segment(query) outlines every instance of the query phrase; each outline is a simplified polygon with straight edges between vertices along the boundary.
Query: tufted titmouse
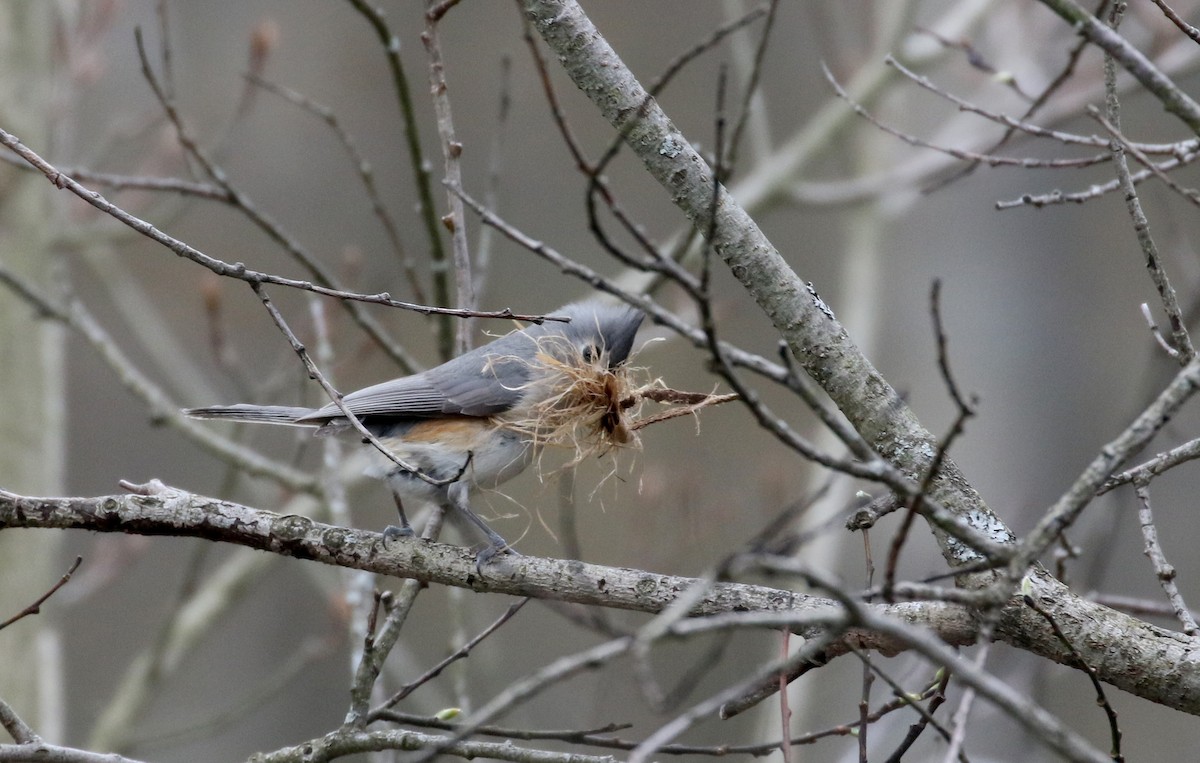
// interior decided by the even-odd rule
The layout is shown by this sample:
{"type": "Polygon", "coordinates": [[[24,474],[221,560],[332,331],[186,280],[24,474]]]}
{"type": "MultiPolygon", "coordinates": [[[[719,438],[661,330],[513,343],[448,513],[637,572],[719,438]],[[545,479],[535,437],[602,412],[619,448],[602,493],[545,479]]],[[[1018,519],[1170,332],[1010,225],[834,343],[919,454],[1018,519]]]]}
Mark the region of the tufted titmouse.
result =
{"type": "MultiPolygon", "coordinates": [[[[626,362],[644,314],[634,308],[592,300],[566,305],[553,313],[571,318],[569,323],[547,321],[515,331],[424,372],[383,382],[345,395],[342,402],[408,469],[375,451],[375,464],[367,474],[385,479],[393,492],[402,526],[388,528],[385,537],[412,534],[403,506],[410,501],[433,502],[453,516],[456,512],[485,534],[489,545],[477,554],[477,567],[508,547],[506,541],[471,510],[467,498],[469,487],[493,488],[522,472],[533,459],[535,431],[513,424],[527,419],[558,392],[544,381],[564,364],[591,364],[608,371],[626,362]]],[[[332,403],[317,409],[245,404],[187,409],[183,412],[190,417],[314,427],[319,435],[354,431],[338,407],[332,403]]]]}

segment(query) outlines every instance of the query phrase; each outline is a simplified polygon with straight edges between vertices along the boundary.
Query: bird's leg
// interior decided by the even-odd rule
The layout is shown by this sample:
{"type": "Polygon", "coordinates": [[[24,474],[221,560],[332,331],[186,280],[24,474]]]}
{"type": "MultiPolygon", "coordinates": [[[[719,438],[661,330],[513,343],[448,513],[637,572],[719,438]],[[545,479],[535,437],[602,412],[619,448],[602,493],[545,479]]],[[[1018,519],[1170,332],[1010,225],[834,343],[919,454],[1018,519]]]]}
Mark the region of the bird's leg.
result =
{"type": "Polygon", "coordinates": [[[394,539],[400,537],[410,537],[414,535],[414,531],[407,517],[403,507],[403,503],[399,493],[393,490],[392,492],[401,523],[400,526],[388,525],[384,530],[383,535],[385,544],[394,539]]]}
{"type": "Polygon", "coordinates": [[[497,554],[506,551],[515,554],[503,537],[490,528],[486,523],[471,510],[467,500],[467,486],[463,483],[454,483],[447,489],[447,496],[450,506],[479,529],[487,537],[488,545],[479,551],[476,556],[476,570],[481,573],[481,568],[497,554]]]}

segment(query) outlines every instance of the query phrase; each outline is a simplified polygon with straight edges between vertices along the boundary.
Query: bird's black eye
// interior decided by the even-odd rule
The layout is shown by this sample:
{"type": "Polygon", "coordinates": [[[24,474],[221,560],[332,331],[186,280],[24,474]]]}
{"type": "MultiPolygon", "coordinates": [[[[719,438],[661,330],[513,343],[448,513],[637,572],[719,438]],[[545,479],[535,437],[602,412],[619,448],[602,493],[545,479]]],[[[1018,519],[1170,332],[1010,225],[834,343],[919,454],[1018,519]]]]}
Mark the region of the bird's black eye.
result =
{"type": "Polygon", "coordinates": [[[582,357],[585,363],[591,363],[598,358],[599,354],[598,348],[591,344],[583,346],[582,353],[582,357]]]}

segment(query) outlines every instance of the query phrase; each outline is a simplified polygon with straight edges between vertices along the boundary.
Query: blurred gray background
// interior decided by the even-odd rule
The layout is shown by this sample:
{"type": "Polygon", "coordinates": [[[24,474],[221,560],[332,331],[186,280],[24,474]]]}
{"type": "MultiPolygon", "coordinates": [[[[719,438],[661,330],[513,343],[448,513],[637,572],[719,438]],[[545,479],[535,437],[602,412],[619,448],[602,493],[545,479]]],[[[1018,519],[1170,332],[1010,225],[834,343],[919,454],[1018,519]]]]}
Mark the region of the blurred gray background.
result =
{"type": "MultiPolygon", "coordinates": [[[[1119,194],[1076,205],[996,211],[995,202],[1058,189],[1077,191],[1110,178],[1108,165],[1086,170],[988,169],[926,195],[920,189],[946,171],[892,175],[892,168],[952,167],[952,160],[906,144],[855,116],[842,120],[795,177],[766,187],[796,136],[815,135],[814,117],[842,111],[820,71],[823,61],[843,84],[881,67],[882,52],[911,57],[942,87],[996,110],[1019,115],[1023,100],[920,29],[969,40],[989,63],[1035,94],[1058,72],[1074,42],[1066,27],[1035,3],[822,2],[782,2],[763,71],[767,141],[751,130],[731,186],[796,271],[817,290],[932,432],[944,432],[955,412],[936,367],[928,297],[933,278],[943,282],[943,312],[956,380],[981,403],[952,454],[992,507],[1020,535],[1169,377],[1173,365],[1153,343],[1138,306],[1156,301],[1119,194]],[[854,177],[878,178],[871,192],[844,204],[813,202],[854,177]]],[[[372,165],[410,252],[421,262],[425,253],[397,108],[382,52],[366,24],[345,2],[207,2],[171,3],[169,23],[175,92],[188,125],[248,196],[355,289],[410,298],[398,264],[340,145],[320,120],[265,91],[239,116],[250,33],[268,23],[277,35],[262,74],[331,108],[372,165]]],[[[321,734],[339,724],[346,709],[349,659],[339,573],[292,560],[269,560],[214,630],[182,658],[134,729],[132,755],[155,760],[233,759],[321,734]],[[257,691],[315,637],[329,642],[283,690],[259,696],[257,691]],[[239,719],[195,729],[226,710],[239,719]]],[[[301,366],[244,283],[209,281],[208,274],[58,192],[52,203],[70,284],[137,363],[183,405],[316,396],[301,366]],[[216,294],[234,376],[215,358],[200,286],[216,294]]],[[[729,405],[646,430],[641,451],[618,456],[618,473],[586,500],[610,464],[586,465],[579,475],[579,532],[587,562],[696,575],[747,540],[780,509],[812,492],[823,477],[756,427],[743,409],[729,405]]],[[[498,213],[525,232],[611,276],[623,272],[586,231],[585,187],[550,117],[512,2],[473,2],[453,9],[440,27],[467,191],[480,198],[493,160],[500,164],[498,213]],[[512,105],[503,125],[496,118],[504,85],[512,105]]],[[[69,743],[83,744],[130,664],[153,641],[197,553],[202,580],[235,551],[190,541],[68,535],[62,556],[84,555],[84,569],[46,614],[62,626],[69,743]]],[[[94,35],[75,34],[45,92],[54,130],[20,137],[54,163],[127,174],[182,173],[172,137],[139,70],[132,29],[141,26],[156,62],[160,35],[154,2],[129,0],[76,9],[75,30],[93,18],[94,35]]],[[[143,407],[83,340],[67,339],[67,493],[116,493],[117,481],[156,478],[182,488],[276,510],[289,498],[263,482],[230,480],[227,469],[171,430],[152,426],[143,407]]],[[[644,83],[729,18],[738,2],[586,2],[593,20],[644,83]]],[[[1076,590],[1162,598],[1141,546],[1132,494],[1124,489],[1097,501],[1070,537],[1084,552],[1068,568],[1076,590]]],[[[270,272],[304,278],[300,268],[245,220],[218,203],[104,191],[110,198],[204,252],[270,272]]],[[[597,638],[535,603],[473,655],[459,675],[477,704],[547,659],[595,643],[597,638]]],[[[627,663],[552,690],[504,720],[506,725],[559,728],[634,722],[627,736],[644,736],[664,720],[641,699],[627,663]]],[[[867,106],[896,128],[944,145],[982,149],[1001,131],[893,75],[867,106]]],[[[434,588],[423,594],[392,665],[407,679],[445,654],[456,617],[473,634],[511,602],[434,588]]],[[[1083,675],[997,645],[988,664],[1104,748],[1107,729],[1083,675]]],[[[585,286],[498,237],[480,307],[544,312],[586,293],[585,286]]],[[[562,555],[555,481],[529,471],[491,499],[497,529],[527,554],[562,555]]],[[[731,102],[743,93],[734,46],[725,43],[687,67],[659,99],[683,132],[707,151],[713,144],[718,70],[729,65],[731,102]]],[[[1131,760],[1185,760],[1200,742],[1197,720],[1111,690],[1131,760]]],[[[1152,183],[1142,190],[1157,239],[1185,305],[1196,297],[1195,210],[1152,183]]],[[[855,720],[861,667],[847,658],[797,683],[795,734],[855,720]]],[[[1186,597],[1200,572],[1193,544],[1194,478],[1187,467],[1154,484],[1156,518],[1186,597]]],[[[382,4],[400,39],[428,158],[441,178],[418,2],[382,4]]],[[[682,231],[684,219],[635,161],[622,154],[607,172],[625,207],[658,242],[682,231]]],[[[330,374],[343,391],[396,375],[334,303],[322,303],[338,353],[330,374]]],[[[674,388],[707,391],[716,383],[702,354],[650,326],[640,361],[674,388]]],[[[1019,728],[980,702],[967,745],[972,760],[1051,760],[1019,728]]],[[[718,311],[726,338],[773,357],[777,338],[731,277],[717,269],[718,311]]],[[[1097,133],[1080,104],[1099,101],[1099,56],[1089,51],[1060,97],[1053,127],[1097,133]]],[[[697,700],[777,651],[774,637],[739,635],[692,697],[697,700]]],[[[556,69],[553,77],[575,135],[593,160],[609,145],[613,132],[556,69]]],[[[749,741],[777,731],[778,706],[770,702],[736,721],[706,723],[686,737],[698,743],[749,741]]],[[[857,586],[864,582],[862,541],[836,528],[804,552],[857,586]]],[[[1125,131],[1141,140],[1175,140],[1183,133],[1152,100],[1134,93],[1125,100],[1125,131]]],[[[1174,55],[1185,84],[1195,61],[1155,17],[1134,10],[1125,30],[1148,51],[1174,55]]],[[[426,363],[437,362],[430,323],[418,315],[371,307],[372,314],[426,363]]],[[[361,527],[383,528],[395,511],[383,486],[365,482],[352,490],[353,519],[361,527]]],[[[316,465],[318,448],[286,431],[243,433],[276,457],[316,465]]],[[[921,530],[906,551],[901,571],[917,578],[944,570],[938,551],[921,530]]],[[[667,686],[702,653],[702,644],[667,648],[654,662],[667,686]]],[[[270,291],[307,342],[313,339],[308,298],[275,288],[270,291]]],[[[404,708],[425,714],[458,703],[447,680],[415,693],[404,708]]],[[[855,760],[857,742],[847,737],[799,750],[805,760],[855,760]]],[[[871,730],[881,760],[912,720],[899,715],[871,730]]],[[[1011,156],[1078,156],[1053,143],[1021,140],[999,152],[1011,156]]],[[[763,389],[776,411],[809,430],[812,418],[791,398],[763,389]]],[[[1189,411],[1155,444],[1161,451],[1192,436],[1197,420],[1189,411]]],[[[856,485],[847,481],[813,511],[827,517],[844,509],[856,485]]],[[[880,660],[914,687],[931,673],[914,661],[880,660]]],[[[876,560],[883,558],[894,521],[872,532],[876,560]]],[[[613,622],[634,626],[644,618],[610,612],[613,622]]],[[[910,759],[941,754],[929,743],[910,759]]],[[[759,25],[738,43],[752,49],[759,25]]]]}

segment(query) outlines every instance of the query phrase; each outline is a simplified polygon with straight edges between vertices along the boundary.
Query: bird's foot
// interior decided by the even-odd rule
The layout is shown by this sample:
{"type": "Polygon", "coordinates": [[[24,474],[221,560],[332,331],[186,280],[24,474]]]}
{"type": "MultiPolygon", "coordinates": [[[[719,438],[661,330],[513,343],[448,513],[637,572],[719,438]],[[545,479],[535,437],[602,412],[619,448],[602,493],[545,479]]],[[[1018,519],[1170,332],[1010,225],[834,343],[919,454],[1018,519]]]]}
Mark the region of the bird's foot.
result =
{"type": "Polygon", "coordinates": [[[407,538],[415,536],[413,529],[410,525],[406,524],[402,526],[388,525],[383,532],[383,543],[385,547],[392,541],[398,538],[407,538]]]}
{"type": "Polygon", "coordinates": [[[511,548],[502,538],[498,538],[499,542],[494,541],[480,550],[476,555],[475,564],[476,572],[482,576],[482,567],[490,562],[493,558],[502,553],[506,553],[516,556],[520,556],[520,554],[511,548]]]}

